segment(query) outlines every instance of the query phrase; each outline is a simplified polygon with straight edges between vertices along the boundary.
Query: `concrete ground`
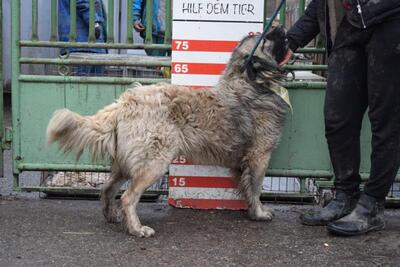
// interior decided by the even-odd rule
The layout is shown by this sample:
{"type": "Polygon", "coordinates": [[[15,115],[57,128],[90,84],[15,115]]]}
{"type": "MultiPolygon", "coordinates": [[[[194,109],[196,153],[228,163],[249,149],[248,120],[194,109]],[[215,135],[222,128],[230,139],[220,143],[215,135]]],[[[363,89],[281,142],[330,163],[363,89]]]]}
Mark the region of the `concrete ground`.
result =
{"type": "Polygon", "coordinates": [[[149,203],[140,203],[139,214],[143,224],[153,227],[156,231],[155,237],[144,239],[128,236],[119,224],[107,224],[103,218],[99,201],[30,199],[17,197],[2,197],[0,201],[0,266],[400,266],[400,210],[388,210],[386,214],[387,227],[385,231],[373,233],[364,236],[348,238],[335,237],[328,235],[324,227],[303,227],[298,221],[298,213],[314,206],[303,206],[273,205],[276,216],[270,223],[249,221],[244,212],[183,210],[170,207],[165,204],[149,203]]]}
{"type": "MultiPolygon", "coordinates": [[[[103,218],[99,201],[65,200],[40,199],[38,193],[12,193],[11,151],[4,152],[5,177],[0,178],[0,267],[17,266],[178,266],[362,266],[400,266],[400,209],[386,211],[387,227],[385,231],[374,233],[359,237],[345,238],[329,236],[324,227],[303,227],[298,220],[299,212],[316,207],[310,206],[273,205],[276,216],[270,223],[249,221],[244,212],[183,210],[170,207],[163,203],[140,203],[139,213],[142,223],[155,229],[156,233],[155,238],[141,239],[127,235],[120,224],[107,224],[103,218]]],[[[23,183],[36,185],[39,181],[40,173],[27,172],[22,179],[23,183]]],[[[6,125],[10,124],[9,109],[6,108],[6,125]]],[[[9,99],[5,100],[9,107],[9,99]]]]}

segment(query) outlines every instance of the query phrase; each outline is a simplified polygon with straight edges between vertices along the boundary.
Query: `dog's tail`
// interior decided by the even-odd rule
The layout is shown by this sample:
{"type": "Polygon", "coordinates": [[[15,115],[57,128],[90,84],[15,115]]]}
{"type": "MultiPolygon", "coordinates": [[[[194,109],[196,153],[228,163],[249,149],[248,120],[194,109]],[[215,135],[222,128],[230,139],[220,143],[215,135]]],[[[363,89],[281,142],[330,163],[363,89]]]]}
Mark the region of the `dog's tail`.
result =
{"type": "Polygon", "coordinates": [[[81,156],[85,148],[89,148],[94,161],[107,156],[115,157],[117,116],[120,107],[119,103],[114,103],[97,112],[94,116],[82,116],[67,109],[63,109],[55,111],[48,125],[47,132],[47,139],[49,143],[52,143],[58,141],[62,150],[67,153],[72,151],[77,154],[77,160],[81,156]]]}

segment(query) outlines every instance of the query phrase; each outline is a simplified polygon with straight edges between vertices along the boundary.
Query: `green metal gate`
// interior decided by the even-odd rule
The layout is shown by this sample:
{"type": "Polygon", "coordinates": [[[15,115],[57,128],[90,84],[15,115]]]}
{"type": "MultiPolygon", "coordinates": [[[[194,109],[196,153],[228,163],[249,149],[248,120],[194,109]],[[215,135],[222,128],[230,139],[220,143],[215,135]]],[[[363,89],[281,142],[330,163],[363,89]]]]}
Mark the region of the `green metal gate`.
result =
{"type": "MultiPolygon", "coordinates": [[[[51,8],[51,40],[38,40],[38,0],[32,0],[32,31],[30,39],[21,40],[21,3],[26,1],[16,0],[12,2],[12,133],[14,189],[26,191],[43,191],[50,190],[42,187],[23,186],[19,182],[19,175],[25,171],[77,171],[108,172],[110,166],[106,163],[94,165],[86,153],[77,163],[73,156],[65,156],[59,152],[56,145],[50,146],[46,145],[45,132],[49,120],[53,112],[57,109],[65,107],[82,114],[92,114],[115,99],[131,84],[137,81],[141,83],[169,82],[169,79],[159,78],[95,77],[83,77],[59,75],[29,75],[21,72],[21,64],[48,64],[58,66],[69,66],[78,64],[112,66],[125,66],[170,67],[171,62],[169,57],[156,60],[126,61],[111,58],[107,59],[39,58],[21,56],[21,50],[27,47],[52,48],[79,47],[117,49],[171,49],[171,0],[166,0],[166,28],[164,44],[152,44],[151,32],[146,35],[145,43],[134,43],[132,32],[132,15],[128,11],[126,23],[128,31],[126,42],[116,42],[114,35],[114,0],[108,0],[107,39],[105,43],[96,43],[94,30],[89,31],[89,43],[76,43],[75,18],[76,8],[75,1],[71,0],[71,30],[69,43],[57,41],[57,0],[50,0],[51,8]]],[[[316,178],[329,184],[333,176],[324,135],[323,116],[323,105],[325,82],[312,82],[295,80],[284,85],[289,89],[294,112],[288,116],[281,143],[274,154],[267,174],[271,176],[288,177],[299,177],[301,182],[299,197],[306,196],[306,181],[310,178],[316,178]]],[[[362,136],[362,158],[361,170],[363,178],[368,177],[370,146],[369,125],[366,121],[362,136]]],[[[292,65],[285,67],[290,70],[327,70],[325,65],[292,65]]],[[[90,18],[89,29],[94,29],[94,0],[90,0],[90,18]]],[[[89,189],[64,187],[51,189],[65,192],[80,190],[93,191],[89,189]]],[[[324,53],[323,49],[307,48],[299,51],[305,53],[324,53]]],[[[299,12],[303,13],[305,0],[300,2],[299,12]]],[[[126,10],[132,10],[132,1],[127,1],[126,10]]],[[[152,8],[147,8],[147,16],[152,17],[152,8]]],[[[152,5],[152,0],[147,0],[147,5],[152,5]]],[[[151,25],[147,25],[147,32],[151,30],[151,25]]],[[[147,23],[152,23],[148,18],[147,23]]]]}

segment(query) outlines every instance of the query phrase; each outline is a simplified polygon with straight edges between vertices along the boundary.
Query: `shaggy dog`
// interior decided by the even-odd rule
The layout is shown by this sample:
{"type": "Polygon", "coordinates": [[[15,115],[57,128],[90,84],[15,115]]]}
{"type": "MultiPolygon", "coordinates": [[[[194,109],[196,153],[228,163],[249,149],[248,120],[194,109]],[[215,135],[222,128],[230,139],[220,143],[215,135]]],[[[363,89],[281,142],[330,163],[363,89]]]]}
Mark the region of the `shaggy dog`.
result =
{"type": "Polygon", "coordinates": [[[130,234],[142,237],[152,236],[155,232],[152,228],[142,225],[136,213],[136,207],[143,192],[166,172],[171,161],[180,155],[186,155],[192,162],[204,164],[225,166],[231,169],[240,191],[246,199],[250,218],[256,220],[271,220],[273,215],[271,210],[260,203],[261,184],[272,153],[278,142],[288,106],[280,97],[271,90],[283,76],[277,64],[282,58],[286,50],[286,34],[282,28],[276,28],[266,36],[257,49],[249,65],[245,69],[244,64],[257,40],[256,36],[245,37],[235,49],[227,66],[217,85],[213,88],[194,89],[189,87],[166,84],[158,84],[139,87],[125,91],[116,102],[102,109],[92,116],[82,116],[67,109],[57,110],[48,124],[47,135],[49,143],[58,141],[62,150],[75,152],[79,157],[87,146],[91,152],[93,159],[108,157],[112,159],[111,177],[102,190],[103,213],[108,222],[116,222],[123,218],[130,234]],[[129,187],[121,196],[122,216],[116,202],[115,197],[120,188],[129,179],[129,187]]]}

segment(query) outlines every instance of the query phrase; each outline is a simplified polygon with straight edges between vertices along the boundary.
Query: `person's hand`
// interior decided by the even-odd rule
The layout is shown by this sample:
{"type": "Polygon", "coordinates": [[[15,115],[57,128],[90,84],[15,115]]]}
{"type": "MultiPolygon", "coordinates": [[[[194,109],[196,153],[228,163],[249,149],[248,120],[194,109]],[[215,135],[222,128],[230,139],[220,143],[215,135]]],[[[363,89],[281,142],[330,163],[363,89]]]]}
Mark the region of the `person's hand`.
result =
{"type": "Polygon", "coordinates": [[[100,36],[102,31],[102,25],[101,27],[100,23],[96,22],[95,25],[95,37],[97,40],[100,36]]]}
{"type": "Polygon", "coordinates": [[[292,50],[289,48],[286,53],[284,57],[280,63],[279,61],[279,65],[281,66],[287,64],[291,58],[292,58],[294,54],[292,50]]]}
{"type": "Polygon", "coordinates": [[[144,31],[145,29],[144,25],[139,21],[135,21],[133,25],[133,29],[134,27],[135,31],[140,32],[144,31]]]}

